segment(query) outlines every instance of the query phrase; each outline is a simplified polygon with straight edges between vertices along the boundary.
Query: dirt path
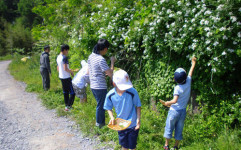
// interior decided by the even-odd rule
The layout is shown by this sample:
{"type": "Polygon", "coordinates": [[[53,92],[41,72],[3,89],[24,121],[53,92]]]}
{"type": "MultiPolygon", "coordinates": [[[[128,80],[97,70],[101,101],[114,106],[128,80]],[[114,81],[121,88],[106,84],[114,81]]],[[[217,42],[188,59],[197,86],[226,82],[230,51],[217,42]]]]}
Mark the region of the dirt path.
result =
{"type": "Polygon", "coordinates": [[[100,148],[100,143],[96,140],[90,139],[82,136],[81,132],[77,130],[74,122],[66,118],[62,117],[57,117],[54,110],[48,110],[42,106],[40,101],[37,98],[36,94],[30,93],[25,92],[25,84],[15,81],[12,76],[8,74],[7,68],[10,62],[11,61],[4,61],[0,63],[0,80],[1,78],[0,87],[0,149],[3,150],[70,150],[79,150],[86,149],[84,150],[109,149],[104,147],[100,148]]]}

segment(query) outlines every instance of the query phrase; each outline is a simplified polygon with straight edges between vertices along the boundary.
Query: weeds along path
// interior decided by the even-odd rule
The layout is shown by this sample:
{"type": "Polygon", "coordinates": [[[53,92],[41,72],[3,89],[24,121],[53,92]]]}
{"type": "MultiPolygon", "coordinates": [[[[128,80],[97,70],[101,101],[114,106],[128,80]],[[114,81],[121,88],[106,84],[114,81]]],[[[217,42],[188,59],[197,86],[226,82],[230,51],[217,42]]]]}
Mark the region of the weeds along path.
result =
{"type": "Polygon", "coordinates": [[[54,110],[47,110],[41,103],[37,98],[36,94],[30,93],[25,92],[25,84],[14,80],[12,76],[8,73],[7,68],[11,61],[2,61],[0,64],[0,80],[1,78],[0,87],[0,149],[3,150],[13,149],[18,150],[79,150],[85,149],[86,150],[104,149],[108,148],[100,148],[100,142],[83,137],[73,121],[63,117],[57,117],[54,110]]]}

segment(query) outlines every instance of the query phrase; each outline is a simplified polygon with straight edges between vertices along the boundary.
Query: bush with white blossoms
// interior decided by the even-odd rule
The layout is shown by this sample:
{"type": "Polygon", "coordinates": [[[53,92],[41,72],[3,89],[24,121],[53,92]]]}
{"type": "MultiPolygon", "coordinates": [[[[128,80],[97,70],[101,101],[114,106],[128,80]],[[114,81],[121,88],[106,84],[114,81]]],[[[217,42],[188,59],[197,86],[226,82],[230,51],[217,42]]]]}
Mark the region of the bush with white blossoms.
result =
{"type": "Polygon", "coordinates": [[[33,35],[42,43],[50,42],[49,44],[54,46],[58,52],[59,45],[65,42],[71,45],[70,62],[78,67],[80,59],[86,59],[99,38],[105,38],[112,43],[107,56],[116,55],[117,59],[117,67],[123,68],[129,73],[134,84],[145,103],[148,103],[151,97],[166,99],[171,99],[173,95],[173,88],[175,84],[173,80],[173,75],[176,68],[183,67],[188,72],[191,65],[190,62],[192,56],[197,57],[197,65],[194,72],[192,88],[193,94],[197,101],[208,105],[219,106],[219,100],[229,100],[230,104],[235,103],[232,94],[241,94],[241,50],[240,46],[241,30],[241,14],[240,1],[229,1],[221,0],[217,1],[209,0],[140,0],[133,1],[127,0],[116,0],[112,2],[100,1],[88,1],[79,4],[77,0],[64,0],[60,2],[47,2],[46,7],[38,6],[33,10],[44,18],[44,24],[33,29],[33,35]]]}

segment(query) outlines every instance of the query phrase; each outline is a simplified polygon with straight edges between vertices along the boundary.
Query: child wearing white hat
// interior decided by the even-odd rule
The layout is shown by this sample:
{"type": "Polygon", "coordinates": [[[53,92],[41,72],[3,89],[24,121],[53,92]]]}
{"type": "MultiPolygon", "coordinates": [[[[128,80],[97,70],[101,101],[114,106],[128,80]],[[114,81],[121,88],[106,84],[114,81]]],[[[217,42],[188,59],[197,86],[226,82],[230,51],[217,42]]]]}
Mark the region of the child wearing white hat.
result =
{"type": "Polygon", "coordinates": [[[117,118],[119,118],[131,121],[131,125],[125,130],[121,131],[118,131],[119,138],[119,142],[122,147],[122,150],[132,149],[136,149],[137,141],[137,139],[140,127],[141,109],[141,104],[140,99],[138,93],[132,84],[127,73],[123,70],[119,70],[114,73],[113,78],[113,82],[114,88],[108,92],[107,96],[106,97],[104,105],[104,109],[107,110],[109,115],[111,119],[109,124],[114,124],[115,119],[112,112],[113,106],[115,109],[116,114],[117,112],[117,118]]]}

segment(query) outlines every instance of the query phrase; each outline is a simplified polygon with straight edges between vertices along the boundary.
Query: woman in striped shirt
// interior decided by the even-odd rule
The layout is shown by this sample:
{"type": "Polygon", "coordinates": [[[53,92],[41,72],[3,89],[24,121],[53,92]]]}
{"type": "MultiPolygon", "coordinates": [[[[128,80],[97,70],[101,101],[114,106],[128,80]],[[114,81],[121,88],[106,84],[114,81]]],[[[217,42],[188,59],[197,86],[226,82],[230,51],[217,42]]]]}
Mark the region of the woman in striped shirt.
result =
{"type": "Polygon", "coordinates": [[[95,98],[97,102],[96,113],[96,125],[100,128],[105,125],[105,111],[103,108],[104,103],[107,92],[107,85],[105,77],[106,73],[110,78],[112,78],[114,67],[115,57],[111,56],[111,68],[108,66],[106,61],[103,56],[107,53],[109,46],[110,45],[108,41],[104,39],[100,39],[96,45],[95,46],[91,55],[89,56],[88,61],[89,69],[90,87],[95,98]]]}

